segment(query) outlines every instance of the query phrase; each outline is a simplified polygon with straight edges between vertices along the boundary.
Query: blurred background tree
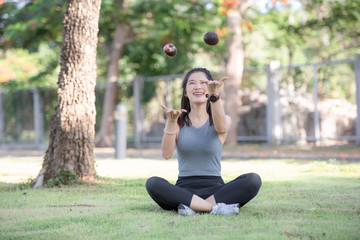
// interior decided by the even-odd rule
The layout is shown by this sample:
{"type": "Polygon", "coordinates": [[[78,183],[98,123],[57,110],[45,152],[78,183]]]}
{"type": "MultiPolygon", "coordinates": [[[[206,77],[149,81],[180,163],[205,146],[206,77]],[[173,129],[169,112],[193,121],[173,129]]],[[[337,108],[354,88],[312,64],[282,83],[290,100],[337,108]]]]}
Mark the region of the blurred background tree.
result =
{"type": "MultiPolygon", "coordinates": [[[[112,146],[112,137],[114,121],[113,114],[115,107],[115,102],[121,101],[122,94],[118,94],[117,88],[117,84],[123,85],[132,80],[135,74],[147,76],[160,75],[183,72],[191,66],[193,53],[197,51],[202,40],[196,37],[206,29],[208,17],[215,12],[205,9],[205,1],[194,2],[177,0],[167,1],[131,1],[109,0],[102,3],[102,10],[100,23],[102,27],[100,31],[101,54],[107,57],[108,61],[107,78],[107,82],[101,120],[101,126],[96,141],[97,146],[104,147],[112,146]],[[179,50],[177,57],[172,59],[164,55],[161,48],[168,42],[174,42],[179,50]]],[[[143,100],[149,99],[154,92],[150,91],[151,96],[145,96],[143,100]]],[[[152,88],[151,83],[147,88],[152,88]]]]}

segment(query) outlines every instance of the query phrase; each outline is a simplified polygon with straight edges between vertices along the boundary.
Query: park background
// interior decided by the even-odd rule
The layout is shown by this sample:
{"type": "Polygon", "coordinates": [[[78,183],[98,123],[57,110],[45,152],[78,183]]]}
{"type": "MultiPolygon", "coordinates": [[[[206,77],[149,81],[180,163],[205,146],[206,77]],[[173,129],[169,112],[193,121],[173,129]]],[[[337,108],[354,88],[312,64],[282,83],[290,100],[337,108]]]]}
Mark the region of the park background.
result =
{"type": "Polygon", "coordinates": [[[1,23],[0,77],[1,221],[1,239],[63,239],[74,238],[98,239],[106,234],[109,239],[220,239],[279,239],[283,238],[316,239],[358,239],[359,233],[359,107],[359,17],[359,1],[302,0],[214,1],[193,0],[189,1],[117,1],[101,0],[96,61],[97,72],[96,83],[95,165],[98,183],[74,182],[76,175],[62,170],[42,189],[31,189],[41,167],[50,134],[50,120],[55,111],[59,77],[63,19],[68,1],[4,1],[0,2],[1,23]],[[170,161],[161,160],[159,145],[165,118],[157,104],[162,103],[179,108],[179,82],[187,70],[198,66],[206,67],[217,76],[229,75],[231,80],[226,83],[230,87],[224,90],[225,108],[232,111],[235,124],[224,150],[223,173],[225,180],[229,180],[244,172],[259,172],[263,179],[263,187],[258,198],[242,210],[239,218],[211,218],[204,216],[195,219],[184,219],[172,213],[164,213],[149,199],[144,188],[146,178],[153,175],[162,175],[172,181],[176,180],[176,156],[170,161]],[[119,103],[127,107],[127,157],[121,160],[114,159],[114,109],[119,103]],[[221,42],[215,46],[205,46],[202,37],[207,31],[216,31],[221,42]],[[162,47],[169,42],[175,43],[179,53],[171,59],[162,52],[162,47]]]}
{"type": "MultiPolygon", "coordinates": [[[[165,118],[158,105],[164,103],[175,108],[179,108],[180,91],[179,86],[184,73],[192,67],[201,66],[210,69],[217,76],[228,75],[237,80],[229,83],[238,89],[229,95],[226,88],[222,97],[237,105],[232,106],[234,127],[232,131],[237,136],[229,136],[231,143],[254,142],[282,143],[345,144],[360,143],[359,107],[359,90],[356,69],[359,42],[357,1],[254,1],[241,15],[236,24],[240,51],[229,50],[227,39],[231,36],[227,12],[233,8],[232,1],[167,1],[160,3],[153,1],[146,3],[139,1],[103,1],[99,21],[99,42],[97,51],[96,108],[96,147],[112,147],[114,143],[114,110],[118,103],[127,106],[127,141],[129,146],[138,146],[148,143],[160,141],[165,118]],[[216,31],[220,37],[220,43],[215,46],[207,46],[201,37],[208,31],[216,31]],[[171,41],[178,47],[178,56],[171,58],[162,53],[162,46],[171,41]],[[231,54],[239,57],[232,73],[228,68],[231,54]],[[271,133],[276,128],[281,130],[276,133],[271,133]],[[270,73],[270,64],[275,67],[270,73]]],[[[65,1],[49,2],[8,1],[2,4],[0,98],[0,146],[28,145],[46,149],[50,130],[50,117],[55,111],[62,32],[62,18],[65,7],[65,1]]]]}

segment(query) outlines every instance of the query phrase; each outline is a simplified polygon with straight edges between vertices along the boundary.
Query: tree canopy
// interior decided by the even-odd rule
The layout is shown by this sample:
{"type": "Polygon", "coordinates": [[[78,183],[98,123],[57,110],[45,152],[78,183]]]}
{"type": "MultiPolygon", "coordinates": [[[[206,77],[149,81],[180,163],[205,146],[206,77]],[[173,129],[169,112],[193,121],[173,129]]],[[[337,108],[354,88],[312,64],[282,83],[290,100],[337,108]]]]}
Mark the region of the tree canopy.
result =
{"type": "MultiPolygon", "coordinates": [[[[135,75],[151,76],[183,72],[196,64],[203,64],[220,71],[226,59],[225,40],[228,36],[225,20],[224,12],[234,1],[226,0],[207,1],[199,0],[183,1],[179,0],[149,1],[129,0],[125,2],[127,8],[121,10],[117,5],[124,1],[114,0],[102,0],[99,26],[98,69],[98,84],[105,81],[107,61],[114,30],[117,22],[124,22],[128,25],[129,36],[135,39],[124,46],[119,75],[119,82],[130,82],[135,75]],[[216,47],[206,46],[202,41],[202,35],[208,31],[216,31],[222,40],[216,47]],[[173,42],[179,50],[176,58],[170,58],[161,51],[166,42],[173,42]]],[[[334,1],[328,0],[299,0],[279,1],[267,0],[264,5],[255,4],[245,13],[242,25],[246,53],[245,66],[262,66],[270,60],[279,59],[282,64],[312,62],[343,58],[353,58],[355,53],[359,51],[360,25],[359,1],[355,0],[334,1]]],[[[15,89],[55,85],[59,61],[59,46],[62,36],[62,18],[66,2],[61,0],[54,1],[34,0],[21,5],[16,1],[3,2],[0,6],[0,52],[1,72],[0,83],[2,87],[15,89]]]]}

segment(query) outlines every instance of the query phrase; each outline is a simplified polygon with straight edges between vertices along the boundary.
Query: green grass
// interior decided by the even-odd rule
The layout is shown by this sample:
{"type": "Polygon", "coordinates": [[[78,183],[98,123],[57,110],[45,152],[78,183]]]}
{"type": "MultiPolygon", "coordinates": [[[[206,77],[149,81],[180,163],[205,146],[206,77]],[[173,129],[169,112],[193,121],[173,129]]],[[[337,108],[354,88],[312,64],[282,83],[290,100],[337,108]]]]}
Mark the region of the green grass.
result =
{"type": "MultiPolygon", "coordinates": [[[[149,173],[142,176],[110,178],[103,178],[101,182],[96,184],[85,184],[68,187],[33,189],[29,188],[21,189],[19,184],[0,183],[0,239],[115,239],[255,239],[360,239],[360,163],[343,161],[259,160],[241,161],[233,159],[223,161],[223,170],[224,180],[227,181],[245,172],[256,171],[262,176],[263,184],[257,197],[242,208],[238,216],[215,216],[207,214],[189,217],[180,216],[175,212],[162,211],[147,194],[144,185],[149,173]]],[[[108,160],[97,162],[104,170],[104,164],[116,164],[120,167],[126,162],[108,160]]],[[[159,163],[154,160],[147,160],[152,164],[159,163]]],[[[176,175],[170,181],[176,180],[176,175]]]]}

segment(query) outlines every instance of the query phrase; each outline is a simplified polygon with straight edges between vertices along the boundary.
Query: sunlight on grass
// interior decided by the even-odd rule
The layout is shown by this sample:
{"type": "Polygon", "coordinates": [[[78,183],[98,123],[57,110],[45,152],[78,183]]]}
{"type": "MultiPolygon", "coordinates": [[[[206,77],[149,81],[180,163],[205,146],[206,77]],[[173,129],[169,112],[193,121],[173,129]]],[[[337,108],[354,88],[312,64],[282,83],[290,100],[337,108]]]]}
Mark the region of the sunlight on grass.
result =
{"type": "MultiPolygon", "coordinates": [[[[274,159],[243,160],[235,159],[226,159],[222,161],[222,174],[225,180],[229,180],[244,173],[251,172],[256,172],[264,179],[268,181],[281,180],[288,180],[298,176],[306,176],[310,174],[320,176],[329,176],[360,177],[360,163],[354,161],[340,160],[326,160],[318,161],[314,160],[274,159]]],[[[95,163],[96,170],[98,175],[103,177],[136,179],[137,178],[147,178],[153,176],[160,176],[170,180],[177,180],[178,168],[176,159],[167,160],[136,158],[129,158],[122,160],[118,160],[110,158],[106,159],[97,159],[95,163]]],[[[17,158],[0,158],[0,182],[11,183],[16,183],[23,182],[30,178],[35,178],[41,169],[42,159],[33,157],[19,157],[17,158]]]]}

